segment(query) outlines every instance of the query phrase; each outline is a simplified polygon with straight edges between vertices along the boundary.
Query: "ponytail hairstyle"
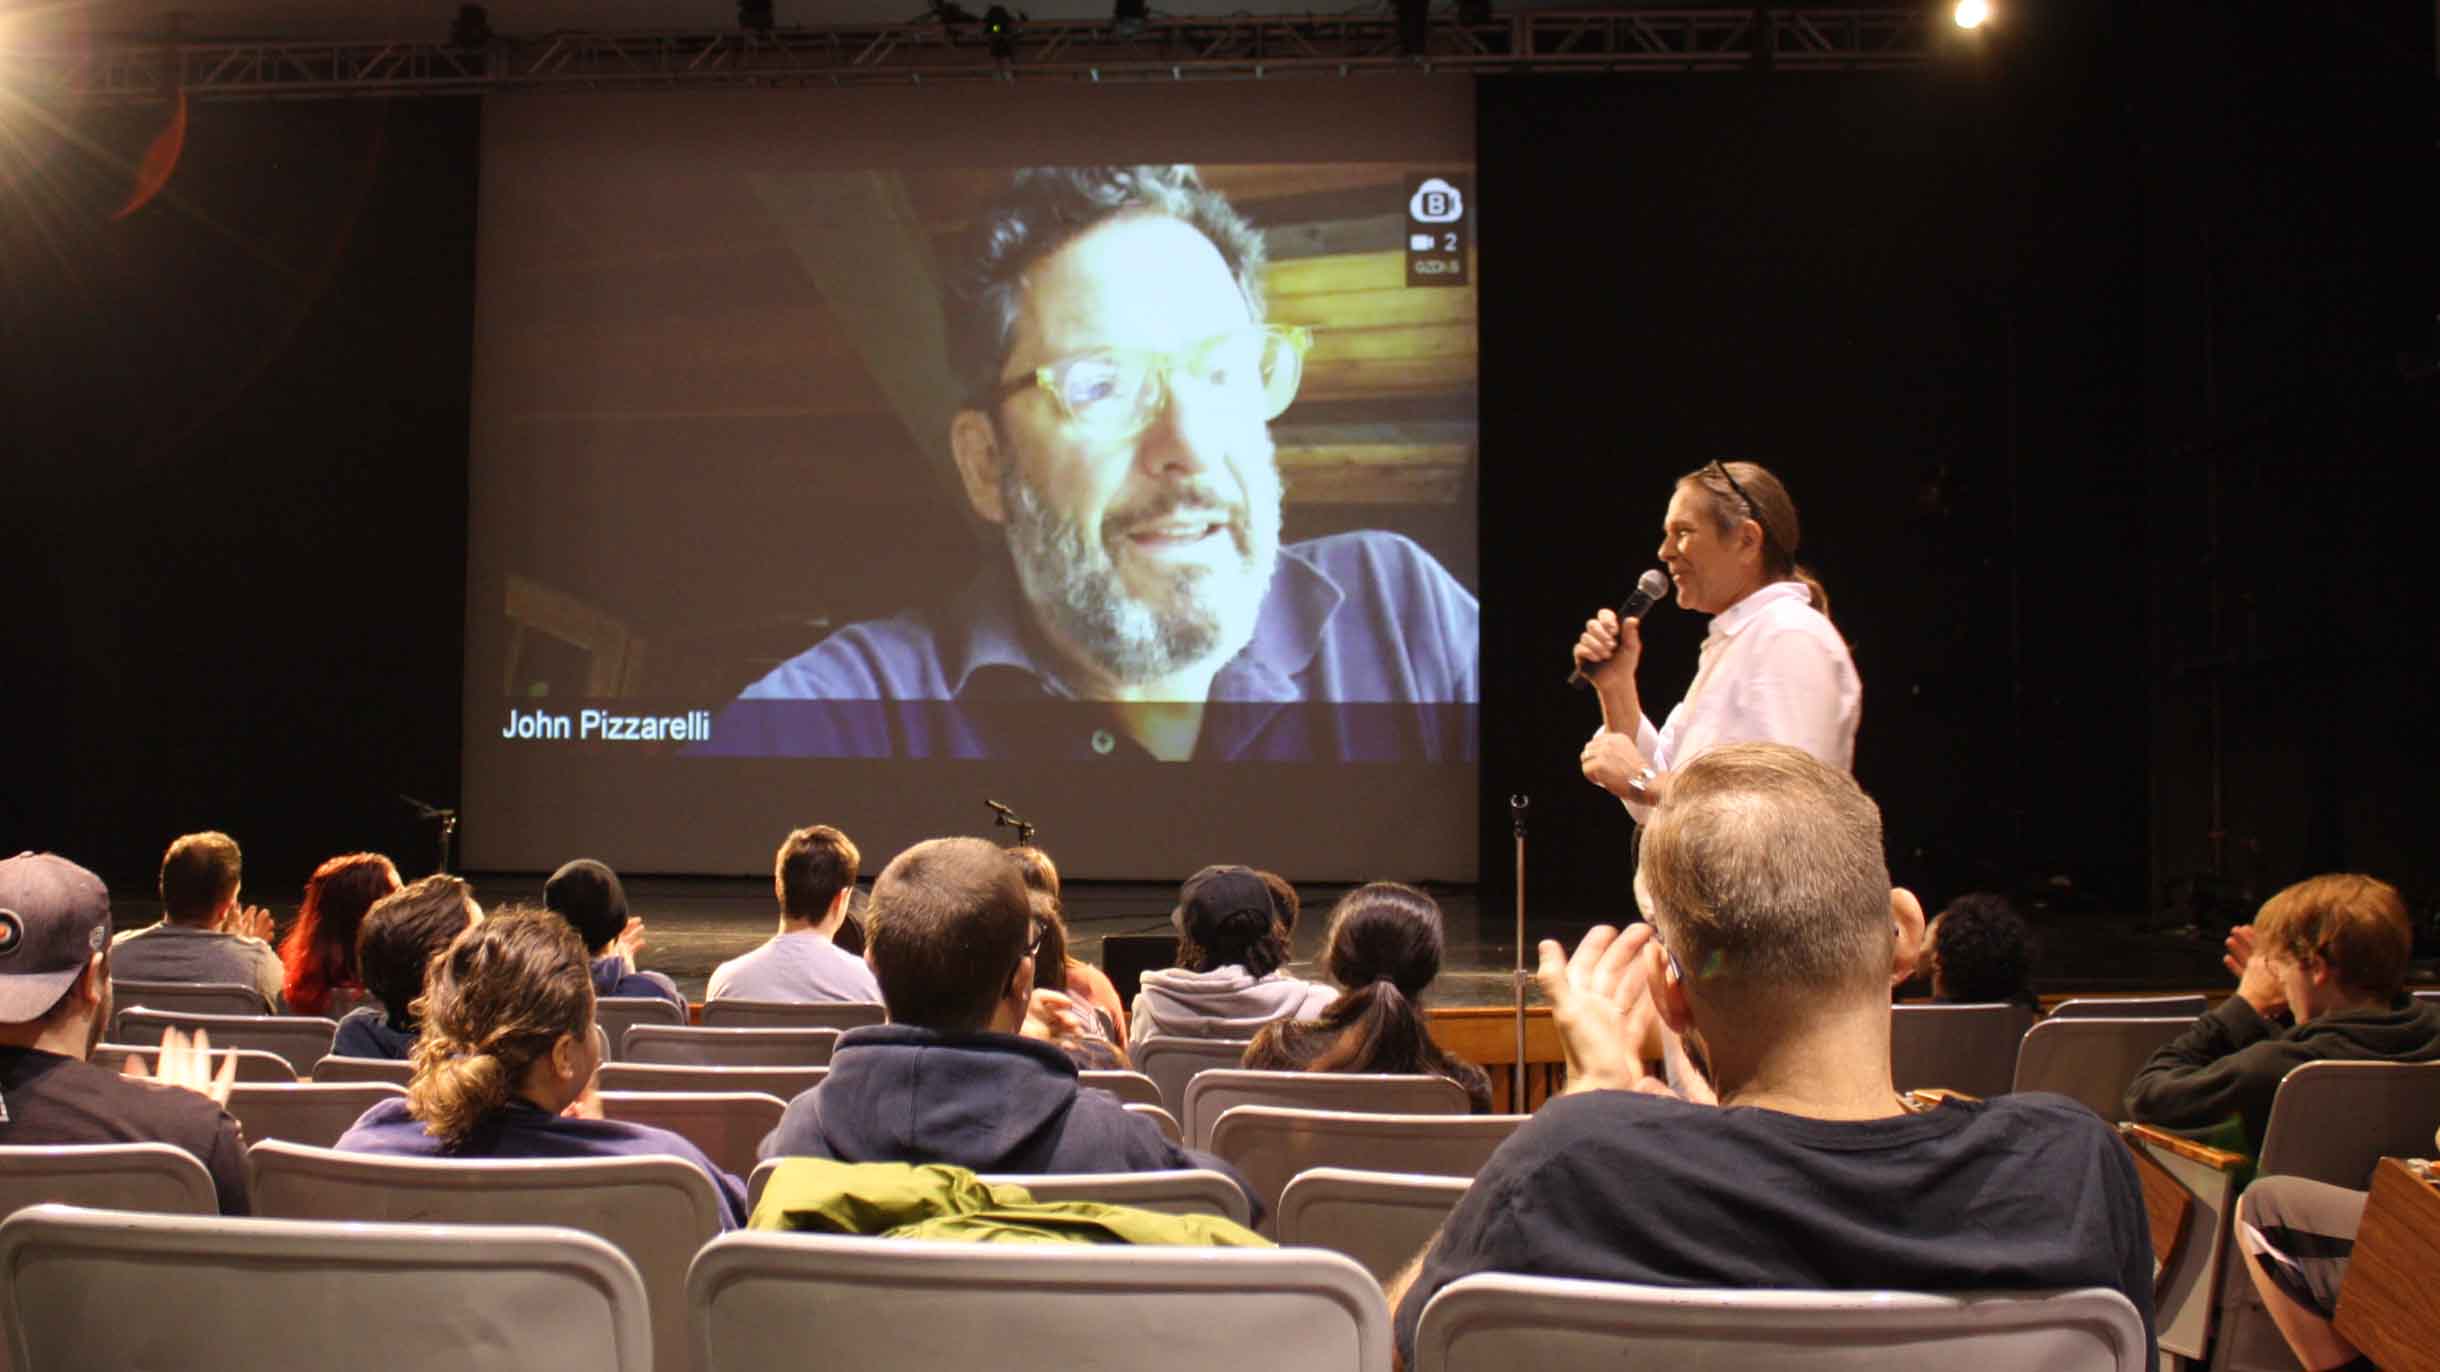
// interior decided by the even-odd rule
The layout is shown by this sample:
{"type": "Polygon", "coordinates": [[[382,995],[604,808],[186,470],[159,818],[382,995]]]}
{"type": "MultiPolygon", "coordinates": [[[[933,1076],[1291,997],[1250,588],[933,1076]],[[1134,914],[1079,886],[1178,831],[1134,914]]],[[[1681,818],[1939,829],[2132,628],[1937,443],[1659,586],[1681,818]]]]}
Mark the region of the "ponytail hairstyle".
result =
{"type": "Polygon", "coordinates": [[[533,1064],[548,1057],[563,1034],[589,1041],[596,1005],[587,951],[575,929],[555,912],[520,906],[495,914],[464,932],[430,962],[423,994],[413,1005],[423,1031],[413,1051],[407,1110],[430,1134],[455,1148],[516,1098],[533,1064]]]}
{"type": "Polygon", "coordinates": [[[1433,1041],[1421,1013],[1421,996],[1440,970],[1444,944],[1442,916],[1437,904],[1419,889],[1393,882],[1373,882],[1346,894],[1333,909],[1324,962],[1332,978],[1347,989],[1313,1022],[1268,1025],[1246,1061],[1279,1056],[1309,1071],[1453,1075],[1450,1060],[1433,1041]]]}
{"type": "Polygon", "coordinates": [[[1829,593],[1814,573],[1795,559],[1801,543],[1801,526],[1795,503],[1779,477],[1755,462],[1716,460],[1681,477],[1678,484],[1695,487],[1704,493],[1713,526],[1723,536],[1732,535],[1740,523],[1751,518],[1762,532],[1762,571],[1766,582],[1794,580],[1806,585],[1814,608],[1826,617],[1830,615],[1829,593]]]}

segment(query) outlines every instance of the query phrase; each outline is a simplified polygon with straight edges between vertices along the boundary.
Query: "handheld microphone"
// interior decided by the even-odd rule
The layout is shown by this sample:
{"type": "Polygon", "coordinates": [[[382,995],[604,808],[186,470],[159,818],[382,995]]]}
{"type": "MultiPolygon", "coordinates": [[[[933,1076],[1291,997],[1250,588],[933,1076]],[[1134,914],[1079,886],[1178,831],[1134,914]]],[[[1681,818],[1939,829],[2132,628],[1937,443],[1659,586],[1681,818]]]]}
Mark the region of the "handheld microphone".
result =
{"type": "MultiPolygon", "coordinates": [[[[1667,575],[1657,567],[1643,573],[1629,597],[1619,607],[1617,613],[1620,620],[1638,618],[1669,594],[1670,585],[1667,575]]],[[[1581,689],[1591,686],[1591,680],[1580,663],[1571,673],[1567,683],[1581,689]]]]}
{"type": "Polygon", "coordinates": [[[1015,812],[1009,807],[995,800],[987,799],[986,804],[992,810],[1004,821],[1015,822],[1018,818],[1015,812]]]}

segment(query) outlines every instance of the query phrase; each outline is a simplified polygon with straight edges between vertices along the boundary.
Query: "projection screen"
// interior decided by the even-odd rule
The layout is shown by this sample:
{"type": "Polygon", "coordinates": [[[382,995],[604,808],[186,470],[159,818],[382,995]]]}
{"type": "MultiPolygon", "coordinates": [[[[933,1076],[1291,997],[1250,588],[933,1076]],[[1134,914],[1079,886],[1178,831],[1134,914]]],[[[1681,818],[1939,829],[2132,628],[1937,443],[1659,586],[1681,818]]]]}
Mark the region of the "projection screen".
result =
{"type": "Polygon", "coordinates": [[[463,832],[469,866],[526,871],[588,853],[635,872],[757,872],[789,827],[833,822],[856,837],[873,865],[922,836],[989,830],[994,800],[1025,816],[1073,876],[1167,879],[1210,861],[1252,862],[1308,879],[1473,879],[1479,660],[1477,629],[1475,231],[1469,91],[1462,82],[1386,80],[492,97],[484,110],[470,489],[463,832]]]}

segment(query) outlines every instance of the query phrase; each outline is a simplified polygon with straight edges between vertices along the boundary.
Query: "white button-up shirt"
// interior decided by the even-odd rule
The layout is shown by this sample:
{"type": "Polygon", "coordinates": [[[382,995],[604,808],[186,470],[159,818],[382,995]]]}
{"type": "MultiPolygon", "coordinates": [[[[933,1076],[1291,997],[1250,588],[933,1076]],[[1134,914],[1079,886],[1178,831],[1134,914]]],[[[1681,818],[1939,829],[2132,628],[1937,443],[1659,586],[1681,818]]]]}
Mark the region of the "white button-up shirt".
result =
{"type": "MultiPolygon", "coordinates": [[[[1700,663],[1692,686],[1657,731],[1647,717],[1637,719],[1636,746],[1658,772],[1672,772],[1714,747],[1737,742],[1776,742],[1798,747],[1829,766],[1852,772],[1854,739],[1860,722],[1861,686],[1847,645],[1828,618],[1812,607],[1809,589],[1799,580],[1768,583],[1714,617],[1700,652],[1700,663]]],[[[1622,802],[1640,824],[1649,818],[1652,806],[1622,797],[1622,802]]]]}

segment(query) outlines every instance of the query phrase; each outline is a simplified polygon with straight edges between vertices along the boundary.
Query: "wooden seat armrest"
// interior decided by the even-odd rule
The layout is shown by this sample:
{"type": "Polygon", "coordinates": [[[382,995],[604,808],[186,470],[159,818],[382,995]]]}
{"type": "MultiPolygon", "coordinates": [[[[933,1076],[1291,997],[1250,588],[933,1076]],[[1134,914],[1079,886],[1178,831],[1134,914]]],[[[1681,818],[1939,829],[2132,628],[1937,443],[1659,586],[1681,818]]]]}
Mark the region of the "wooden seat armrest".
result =
{"type": "Polygon", "coordinates": [[[2131,1143],[2139,1141],[2169,1152],[2181,1158],[2223,1171],[2233,1171],[2248,1164],[2249,1160],[2242,1154],[2210,1147],[2191,1139],[2152,1126],[2130,1122],[2122,1122],[2117,1126],[2123,1137],[2131,1143]]]}

